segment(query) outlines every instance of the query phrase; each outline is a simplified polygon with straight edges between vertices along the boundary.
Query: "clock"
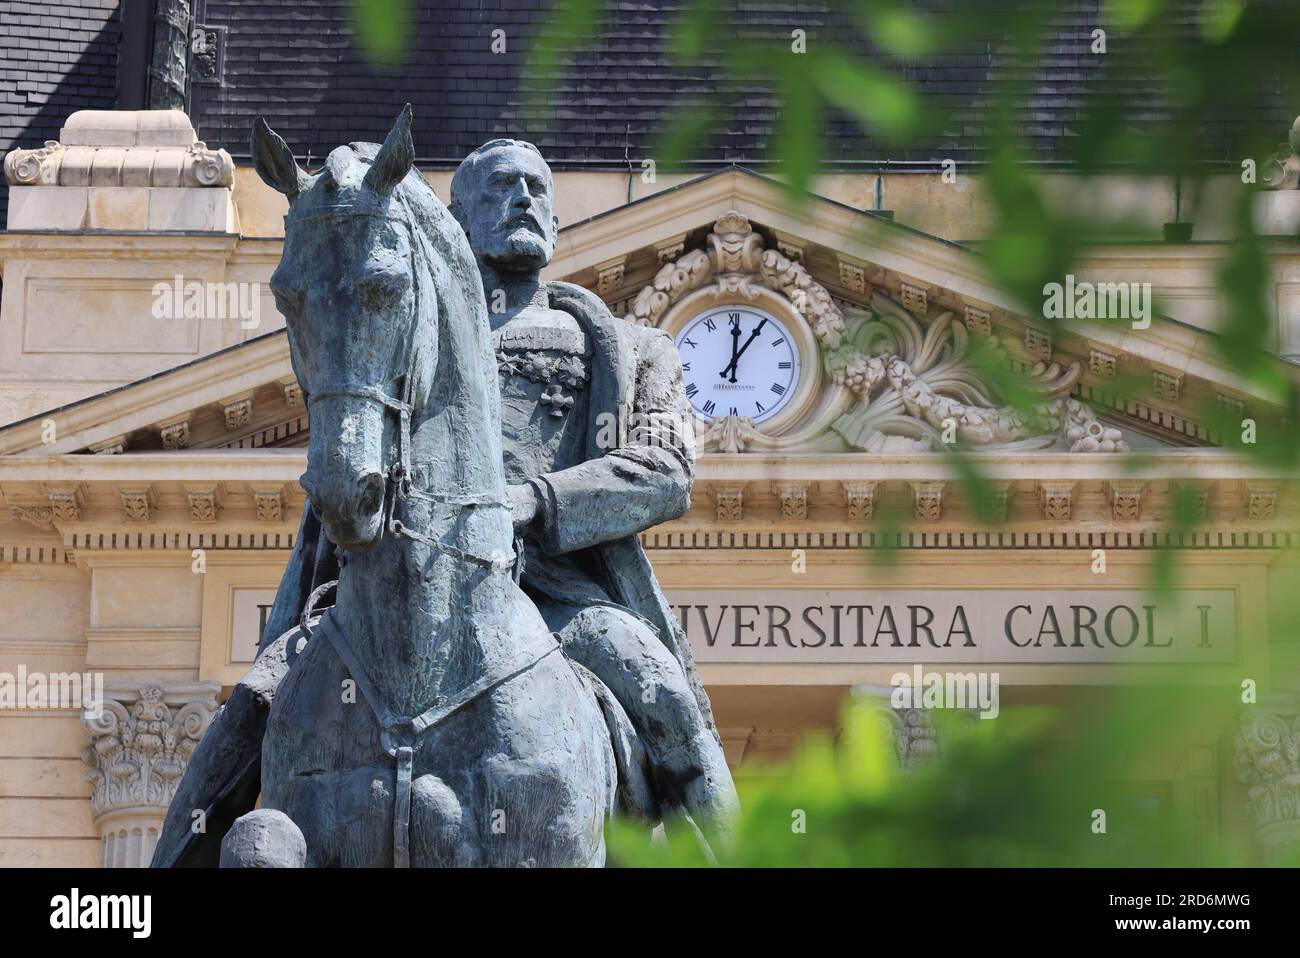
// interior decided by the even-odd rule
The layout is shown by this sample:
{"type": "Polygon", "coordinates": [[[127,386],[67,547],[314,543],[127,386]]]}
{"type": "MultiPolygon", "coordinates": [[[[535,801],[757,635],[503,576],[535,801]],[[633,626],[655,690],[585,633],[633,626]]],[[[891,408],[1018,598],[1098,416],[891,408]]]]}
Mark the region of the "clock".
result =
{"type": "Polygon", "coordinates": [[[759,423],[772,419],[784,410],[796,392],[800,379],[800,351],[789,327],[770,312],[748,305],[726,305],[705,310],[687,321],[674,337],[682,364],[686,394],[695,413],[707,420],[733,415],[747,417],[759,423]]]}

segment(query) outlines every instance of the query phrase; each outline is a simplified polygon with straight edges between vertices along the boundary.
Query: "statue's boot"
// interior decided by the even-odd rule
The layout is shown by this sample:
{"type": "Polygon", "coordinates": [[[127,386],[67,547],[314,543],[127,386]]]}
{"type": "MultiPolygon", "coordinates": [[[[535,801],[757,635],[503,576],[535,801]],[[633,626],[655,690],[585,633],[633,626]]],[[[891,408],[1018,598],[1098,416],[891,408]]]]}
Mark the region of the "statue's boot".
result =
{"type": "Polygon", "coordinates": [[[305,868],[307,849],[303,834],[289,816],[277,810],[264,808],[255,810],[238,818],[222,840],[220,852],[220,868],[305,868]]]}

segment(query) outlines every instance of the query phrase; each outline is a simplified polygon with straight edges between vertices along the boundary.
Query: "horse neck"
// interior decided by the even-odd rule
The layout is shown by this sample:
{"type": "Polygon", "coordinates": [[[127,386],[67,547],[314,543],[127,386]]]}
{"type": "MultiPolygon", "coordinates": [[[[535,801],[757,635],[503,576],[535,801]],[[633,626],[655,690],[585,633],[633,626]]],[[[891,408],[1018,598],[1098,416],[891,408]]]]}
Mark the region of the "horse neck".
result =
{"type": "MultiPolygon", "coordinates": [[[[378,683],[381,674],[394,708],[421,710],[436,693],[468,684],[489,668],[511,636],[482,628],[485,610],[510,610],[519,596],[510,576],[446,554],[431,554],[427,546],[386,531],[379,544],[368,552],[349,557],[340,577],[338,607],[346,612],[348,630],[357,636],[356,655],[378,683]]],[[[480,499],[484,504],[468,507],[453,501],[435,505],[420,500],[400,499],[394,515],[417,532],[480,558],[513,550],[513,525],[507,502],[500,434],[500,400],[494,354],[480,287],[470,291],[454,288],[438,289],[437,339],[424,321],[417,326],[415,349],[436,350],[437,358],[427,396],[412,419],[411,459],[416,491],[448,500],[480,499]]]]}

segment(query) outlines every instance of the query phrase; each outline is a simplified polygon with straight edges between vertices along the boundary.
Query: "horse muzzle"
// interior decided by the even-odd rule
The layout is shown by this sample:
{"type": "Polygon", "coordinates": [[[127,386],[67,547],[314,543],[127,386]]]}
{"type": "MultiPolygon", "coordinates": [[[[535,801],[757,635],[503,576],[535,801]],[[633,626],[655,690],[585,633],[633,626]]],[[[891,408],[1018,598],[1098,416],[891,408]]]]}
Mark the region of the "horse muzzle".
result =
{"type": "Polygon", "coordinates": [[[383,528],[386,482],[382,474],[374,470],[342,477],[334,474],[318,482],[310,469],[300,479],[326,532],[335,544],[350,551],[361,552],[372,548],[382,536],[383,528]]]}

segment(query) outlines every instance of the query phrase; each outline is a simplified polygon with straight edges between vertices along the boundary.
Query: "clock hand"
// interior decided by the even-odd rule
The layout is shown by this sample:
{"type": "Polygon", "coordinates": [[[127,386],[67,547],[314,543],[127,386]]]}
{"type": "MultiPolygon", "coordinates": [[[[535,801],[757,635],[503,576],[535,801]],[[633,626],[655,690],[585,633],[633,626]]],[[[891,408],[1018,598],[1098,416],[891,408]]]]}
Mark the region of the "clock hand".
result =
{"type": "MultiPolygon", "coordinates": [[[[729,365],[722,370],[719,375],[724,378],[727,376],[728,371],[734,369],[738,356],[737,348],[739,340],[740,332],[738,322],[731,327],[732,343],[732,357],[729,365]]],[[[733,376],[732,382],[735,381],[733,376]]]]}
{"type": "Polygon", "coordinates": [[[731,375],[730,382],[735,383],[736,379],[737,366],[739,359],[759,335],[767,320],[764,318],[760,322],[752,331],[744,346],[739,349],[735,354],[730,365],[731,375]]]}

